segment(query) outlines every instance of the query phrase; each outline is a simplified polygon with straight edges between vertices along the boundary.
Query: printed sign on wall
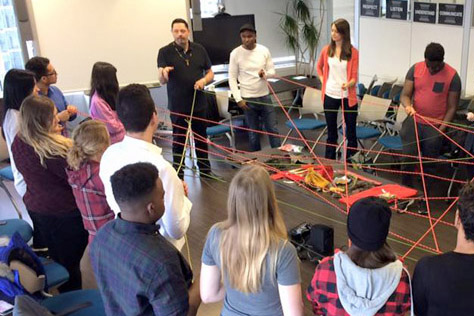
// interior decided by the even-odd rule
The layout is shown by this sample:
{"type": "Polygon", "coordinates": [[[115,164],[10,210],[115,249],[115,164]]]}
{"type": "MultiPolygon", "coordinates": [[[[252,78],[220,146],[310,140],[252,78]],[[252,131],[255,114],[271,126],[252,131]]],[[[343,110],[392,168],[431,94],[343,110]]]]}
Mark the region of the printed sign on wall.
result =
{"type": "Polygon", "coordinates": [[[387,0],[386,17],[387,18],[391,19],[406,20],[407,18],[407,6],[408,2],[407,1],[399,0],[387,0]]]}
{"type": "Polygon", "coordinates": [[[430,23],[432,24],[436,23],[436,18],[437,4],[435,3],[415,2],[414,5],[414,22],[430,23]]]}
{"type": "Polygon", "coordinates": [[[450,4],[440,3],[439,6],[438,19],[438,23],[441,24],[457,25],[462,26],[463,24],[463,15],[464,5],[460,4],[450,4]]]}
{"type": "Polygon", "coordinates": [[[380,15],[380,0],[361,0],[361,16],[379,17],[380,15]]]}

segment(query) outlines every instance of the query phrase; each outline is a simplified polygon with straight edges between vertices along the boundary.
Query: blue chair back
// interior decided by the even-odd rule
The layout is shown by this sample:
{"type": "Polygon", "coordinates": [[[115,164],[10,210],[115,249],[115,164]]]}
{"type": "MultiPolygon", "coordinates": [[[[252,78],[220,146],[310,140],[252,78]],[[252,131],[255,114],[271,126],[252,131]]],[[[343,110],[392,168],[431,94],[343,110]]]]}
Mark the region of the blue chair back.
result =
{"type": "Polygon", "coordinates": [[[381,87],[381,85],[375,85],[370,92],[370,95],[375,96],[377,96],[378,92],[381,87]]]}

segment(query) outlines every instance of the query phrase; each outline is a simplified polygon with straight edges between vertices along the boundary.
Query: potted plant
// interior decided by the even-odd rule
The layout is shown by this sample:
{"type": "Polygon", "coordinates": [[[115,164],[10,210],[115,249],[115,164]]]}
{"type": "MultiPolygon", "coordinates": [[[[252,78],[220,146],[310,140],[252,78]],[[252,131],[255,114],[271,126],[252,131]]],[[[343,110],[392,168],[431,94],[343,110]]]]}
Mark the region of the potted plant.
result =
{"type": "Polygon", "coordinates": [[[294,52],[296,67],[296,73],[312,76],[315,74],[315,65],[317,58],[317,49],[322,27],[323,19],[324,1],[319,0],[319,6],[320,16],[316,22],[313,13],[313,8],[309,5],[307,0],[288,0],[285,13],[281,13],[280,26],[285,35],[285,42],[287,47],[294,52]]]}

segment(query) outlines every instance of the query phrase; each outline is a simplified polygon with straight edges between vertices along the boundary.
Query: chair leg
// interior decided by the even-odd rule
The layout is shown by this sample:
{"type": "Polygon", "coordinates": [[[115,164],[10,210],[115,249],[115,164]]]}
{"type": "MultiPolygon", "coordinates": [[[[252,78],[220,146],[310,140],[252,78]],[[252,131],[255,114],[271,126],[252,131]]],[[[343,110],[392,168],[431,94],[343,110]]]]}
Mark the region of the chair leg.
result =
{"type": "Polygon", "coordinates": [[[374,164],[377,160],[382,151],[386,148],[382,145],[380,149],[377,153],[375,157],[374,158],[373,162],[374,164]]]}
{"type": "Polygon", "coordinates": [[[6,186],[3,181],[3,179],[1,179],[0,182],[0,187],[4,190],[11,202],[13,206],[19,217],[19,219],[22,219],[22,214],[16,202],[6,186]]]}
{"type": "Polygon", "coordinates": [[[225,133],[225,135],[228,139],[229,140],[229,144],[233,151],[235,150],[235,148],[233,138],[229,133],[225,133]]]}
{"type": "MultiPolygon", "coordinates": [[[[336,153],[340,153],[341,149],[342,148],[344,143],[344,138],[338,145],[336,149],[336,153]]],[[[336,159],[337,161],[337,158],[336,159]]]]}
{"type": "Polygon", "coordinates": [[[288,138],[293,131],[293,129],[290,129],[282,142],[281,146],[283,146],[286,142],[288,138]]]}
{"type": "Polygon", "coordinates": [[[311,149],[314,153],[314,149],[319,142],[326,131],[327,131],[327,127],[325,127],[321,132],[314,143],[311,149]]]}
{"type": "Polygon", "coordinates": [[[451,192],[453,187],[454,181],[456,177],[457,173],[459,169],[459,167],[455,167],[450,183],[449,188],[448,186],[447,197],[451,197],[451,192]]]}
{"type": "Polygon", "coordinates": [[[195,152],[195,142],[192,130],[190,130],[190,136],[188,142],[189,143],[184,145],[186,146],[187,144],[190,152],[191,168],[197,168],[197,162],[196,164],[197,158],[195,152]]]}
{"type": "MultiPolygon", "coordinates": [[[[375,141],[370,147],[364,154],[365,157],[368,158],[370,153],[371,153],[373,149],[374,149],[378,142],[377,142],[379,138],[378,137],[375,141]]],[[[359,142],[363,149],[365,149],[365,148],[359,139],[359,142]]]]}
{"type": "Polygon", "coordinates": [[[231,122],[231,129],[230,133],[231,141],[231,146],[234,153],[236,151],[235,136],[234,130],[232,124],[232,120],[231,122]]]}

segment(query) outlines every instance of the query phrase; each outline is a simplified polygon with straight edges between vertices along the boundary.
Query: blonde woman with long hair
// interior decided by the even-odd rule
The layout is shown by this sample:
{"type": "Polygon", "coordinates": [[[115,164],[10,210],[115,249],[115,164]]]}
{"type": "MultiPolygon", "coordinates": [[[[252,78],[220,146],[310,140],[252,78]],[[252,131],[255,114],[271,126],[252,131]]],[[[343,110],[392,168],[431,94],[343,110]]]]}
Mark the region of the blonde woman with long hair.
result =
{"type": "Polygon", "coordinates": [[[71,188],[68,183],[65,169],[67,165],[66,158],[68,151],[72,144],[71,140],[60,135],[61,130],[57,116],[57,110],[54,104],[49,98],[42,96],[30,96],[23,101],[20,110],[20,129],[12,144],[12,153],[18,169],[23,176],[28,189],[22,198],[34,224],[34,229],[38,231],[48,248],[52,259],[63,265],[68,271],[70,276],[69,281],[60,287],[59,291],[67,291],[81,288],[81,277],[79,267],[79,262],[87,243],[87,233],[84,229],[79,211],[76,204],[71,188]]]}
{"type": "Polygon", "coordinates": [[[210,229],[203,252],[200,283],[201,297],[204,303],[215,302],[225,299],[221,315],[303,315],[303,307],[300,281],[299,262],[295,248],[287,239],[286,227],[280,215],[274,192],[273,184],[266,170],[259,166],[253,165],[244,167],[233,179],[229,188],[227,220],[217,223],[210,229]]]}

